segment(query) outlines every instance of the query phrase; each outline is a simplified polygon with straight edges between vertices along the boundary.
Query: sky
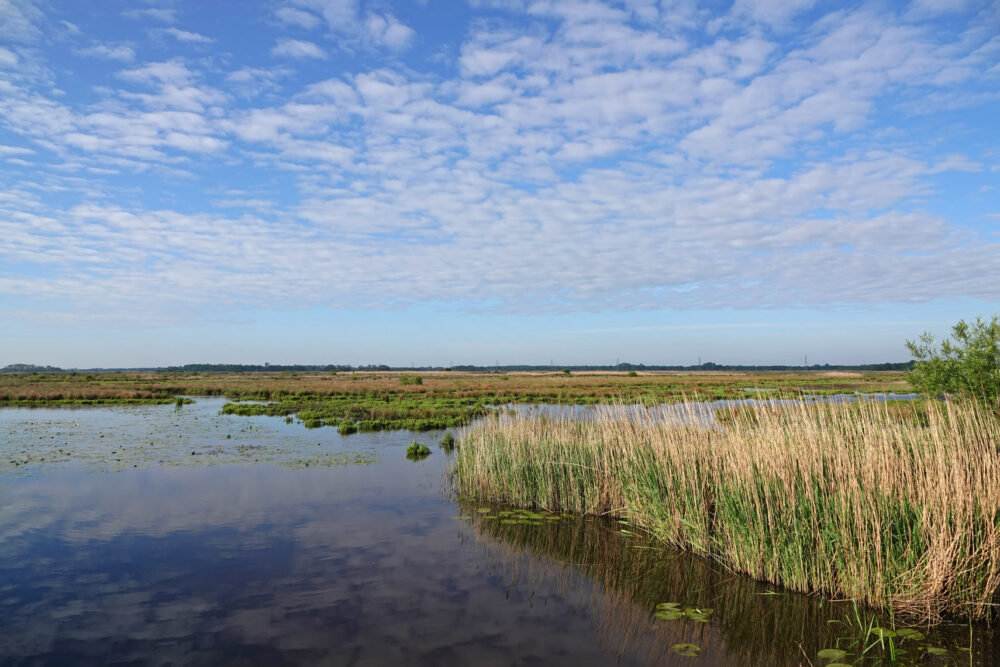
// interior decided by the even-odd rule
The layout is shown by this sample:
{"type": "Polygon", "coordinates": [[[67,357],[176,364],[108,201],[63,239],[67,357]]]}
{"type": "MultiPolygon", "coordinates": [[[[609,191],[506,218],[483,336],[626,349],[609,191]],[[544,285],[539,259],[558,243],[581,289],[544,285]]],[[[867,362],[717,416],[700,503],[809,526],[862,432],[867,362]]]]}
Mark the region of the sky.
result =
{"type": "Polygon", "coordinates": [[[207,2],[156,0],[0,0],[0,362],[82,367],[206,363],[463,364],[780,364],[906,361],[905,340],[926,331],[945,336],[955,321],[1000,313],[1000,1],[918,0],[911,2],[576,0],[278,0],[207,2]]]}

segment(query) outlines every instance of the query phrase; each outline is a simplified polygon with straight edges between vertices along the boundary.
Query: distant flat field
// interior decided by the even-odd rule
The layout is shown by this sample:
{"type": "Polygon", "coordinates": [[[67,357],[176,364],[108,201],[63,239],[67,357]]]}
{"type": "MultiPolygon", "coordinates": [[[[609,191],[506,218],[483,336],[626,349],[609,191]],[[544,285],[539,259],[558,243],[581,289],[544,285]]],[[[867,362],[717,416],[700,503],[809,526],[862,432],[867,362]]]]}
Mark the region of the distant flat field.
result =
{"type": "Polygon", "coordinates": [[[291,397],[321,397],[328,396],[381,397],[387,400],[463,398],[526,403],[599,403],[616,401],[671,402],[686,400],[744,398],[757,393],[873,393],[910,391],[901,371],[862,372],[826,371],[777,372],[741,372],[731,371],[545,372],[480,373],[443,371],[379,372],[297,373],[197,373],[139,372],[87,374],[0,374],[0,405],[109,404],[171,402],[178,396],[224,396],[233,400],[279,400],[291,397]]]}

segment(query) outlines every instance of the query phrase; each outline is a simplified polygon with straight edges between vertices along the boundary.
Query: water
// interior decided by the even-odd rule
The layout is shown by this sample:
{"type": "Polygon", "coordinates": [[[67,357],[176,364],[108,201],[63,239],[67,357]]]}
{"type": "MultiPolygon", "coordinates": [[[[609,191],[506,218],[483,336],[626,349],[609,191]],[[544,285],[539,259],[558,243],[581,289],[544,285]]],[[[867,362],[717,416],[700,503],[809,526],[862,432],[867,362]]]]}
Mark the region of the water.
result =
{"type": "MultiPolygon", "coordinates": [[[[613,520],[562,518],[529,526],[496,508],[455,501],[446,483],[449,457],[435,446],[443,432],[339,435],[332,428],[309,430],[278,418],[220,416],[221,399],[200,399],[194,405],[72,410],[0,409],[0,665],[215,664],[425,665],[619,664],[790,665],[827,663],[816,654],[863,634],[850,626],[851,605],[791,594],[738,577],[688,555],[658,549],[613,520]],[[657,603],[712,611],[703,624],[686,618],[666,622],[652,617],[657,603]],[[404,448],[416,438],[435,452],[422,462],[407,461],[404,448]],[[698,658],[679,655],[684,643],[698,647],[698,658]]],[[[902,643],[914,664],[1000,664],[1000,647],[989,629],[946,625],[902,643]],[[948,650],[945,656],[927,656],[927,648],[948,650]]]]}

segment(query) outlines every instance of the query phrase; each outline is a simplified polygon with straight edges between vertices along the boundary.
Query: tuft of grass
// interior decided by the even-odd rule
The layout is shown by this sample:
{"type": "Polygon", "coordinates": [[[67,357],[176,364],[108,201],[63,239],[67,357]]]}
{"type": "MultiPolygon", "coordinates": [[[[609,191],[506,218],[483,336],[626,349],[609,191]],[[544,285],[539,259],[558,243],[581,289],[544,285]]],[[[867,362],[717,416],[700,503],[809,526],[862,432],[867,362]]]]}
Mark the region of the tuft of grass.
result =
{"type": "Polygon", "coordinates": [[[439,445],[441,449],[447,453],[451,453],[455,448],[455,439],[452,433],[446,433],[444,437],[440,440],[439,445]]]}
{"type": "Polygon", "coordinates": [[[934,622],[948,616],[979,620],[992,617],[1000,588],[1000,417],[975,405],[928,402],[913,407],[911,416],[900,406],[866,401],[854,405],[806,403],[793,407],[732,411],[723,428],[702,425],[695,413],[680,422],[660,413],[602,407],[594,420],[582,422],[533,416],[499,415],[466,430],[452,468],[453,479],[463,496],[523,507],[623,517],[661,542],[713,559],[729,569],[797,591],[843,596],[911,618],[934,622]]]}
{"type": "Polygon", "coordinates": [[[414,441],[407,447],[406,453],[406,457],[411,460],[420,460],[425,458],[432,453],[429,447],[422,443],[414,441]]]}

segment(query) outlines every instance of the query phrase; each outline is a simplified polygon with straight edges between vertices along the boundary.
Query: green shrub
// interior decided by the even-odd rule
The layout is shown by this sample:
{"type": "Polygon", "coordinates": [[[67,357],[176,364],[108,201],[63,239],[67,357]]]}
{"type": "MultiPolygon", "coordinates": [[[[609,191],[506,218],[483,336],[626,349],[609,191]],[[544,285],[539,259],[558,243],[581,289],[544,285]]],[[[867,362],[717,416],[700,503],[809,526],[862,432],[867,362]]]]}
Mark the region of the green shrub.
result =
{"type": "Polygon", "coordinates": [[[906,376],[910,384],[927,395],[949,394],[969,396],[988,404],[995,409],[1000,408],[1000,320],[995,314],[989,322],[978,317],[972,324],[961,320],[952,328],[951,340],[943,340],[939,349],[932,334],[926,332],[919,337],[918,341],[907,341],[906,345],[916,361],[914,367],[906,376]]]}

